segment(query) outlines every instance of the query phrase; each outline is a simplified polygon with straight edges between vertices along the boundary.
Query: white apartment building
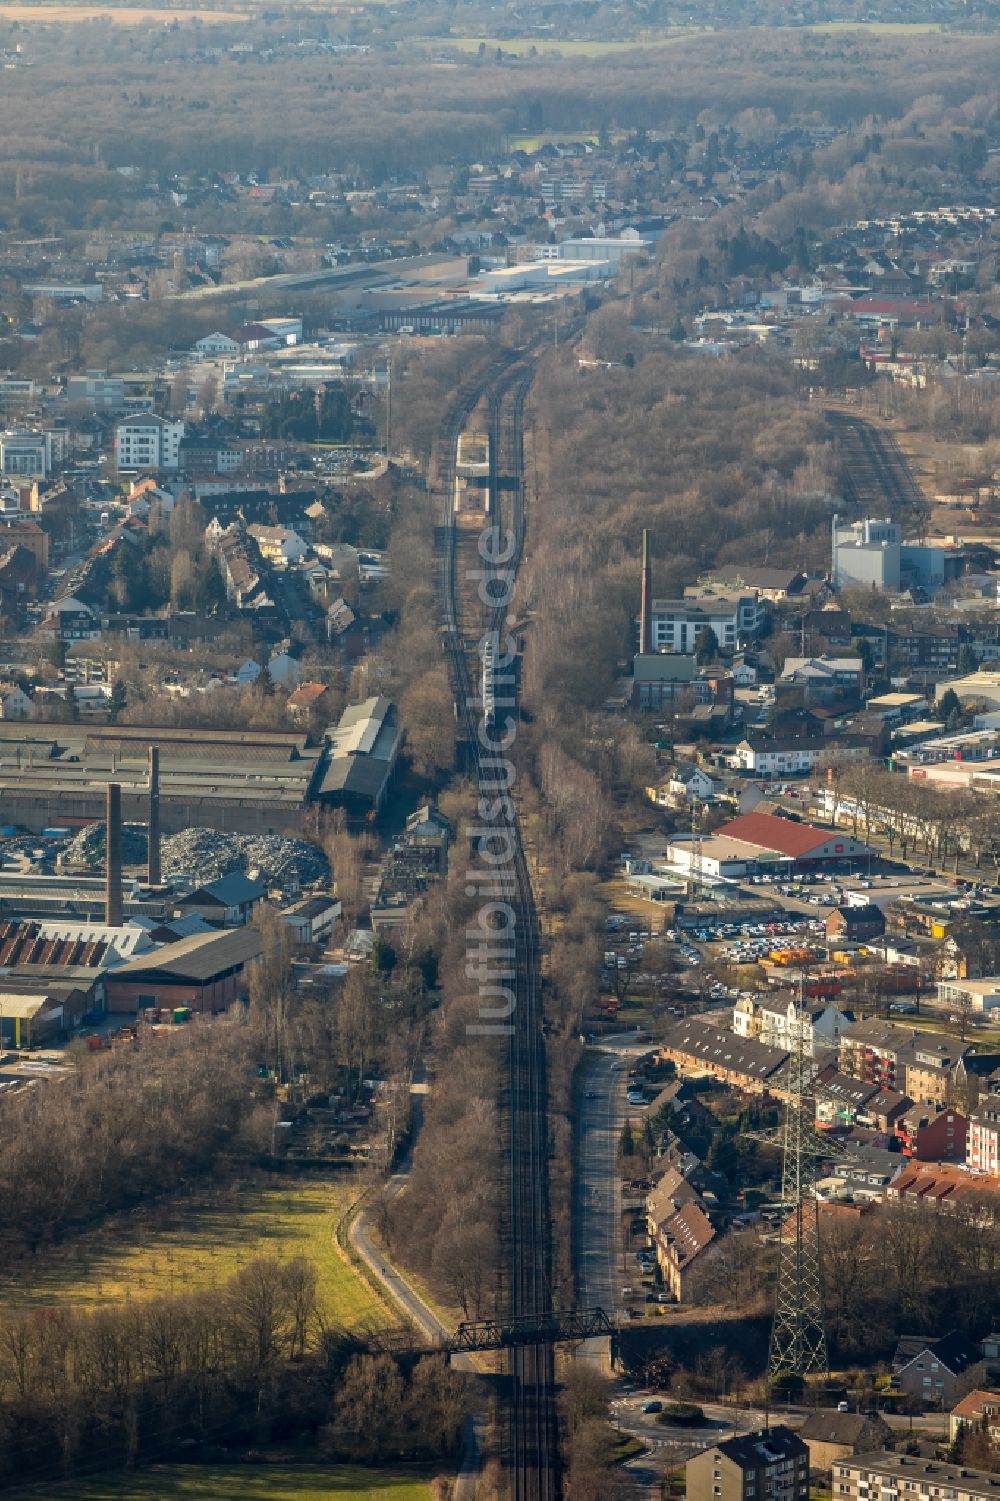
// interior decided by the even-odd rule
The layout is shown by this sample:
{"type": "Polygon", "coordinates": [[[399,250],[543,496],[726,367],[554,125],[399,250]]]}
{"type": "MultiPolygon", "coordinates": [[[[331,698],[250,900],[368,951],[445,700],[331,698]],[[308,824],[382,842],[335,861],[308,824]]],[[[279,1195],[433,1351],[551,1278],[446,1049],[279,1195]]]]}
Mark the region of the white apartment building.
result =
{"type": "Polygon", "coordinates": [[[756,637],[763,628],[767,617],[767,604],[756,593],[724,594],[707,591],[691,590],[681,599],[653,599],[651,620],[653,650],[685,654],[693,652],[698,639],[706,627],[712,629],[722,650],[733,650],[756,637]]]}
{"type": "Polygon", "coordinates": [[[823,739],[807,739],[787,741],[775,740],[752,740],[748,738],[737,744],[729,758],[729,764],[732,769],[758,776],[797,775],[811,772],[819,760],[830,754],[830,746],[823,739]]]}
{"type": "Polygon", "coordinates": [[[176,470],[179,466],[179,451],[184,432],[184,422],[173,422],[151,413],[143,413],[125,419],[116,425],[114,446],[116,467],[120,470],[176,470]]]}
{"type": "Polygon", "coordinates": [[[966,1164],[971,1170],[995,1176],[1000,1175],[1000,1099],[988,1099],[970,1113],[966,1147],[966,1164]]]}

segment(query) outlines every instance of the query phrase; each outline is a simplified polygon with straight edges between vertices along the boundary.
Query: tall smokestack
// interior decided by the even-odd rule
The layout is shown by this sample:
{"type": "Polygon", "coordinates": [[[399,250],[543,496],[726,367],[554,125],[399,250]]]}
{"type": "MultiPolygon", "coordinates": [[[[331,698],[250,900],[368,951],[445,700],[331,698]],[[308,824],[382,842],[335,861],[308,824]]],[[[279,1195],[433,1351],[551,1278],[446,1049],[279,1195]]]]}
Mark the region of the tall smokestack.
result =
{"type": "Polygon", "coordinates": [[[106,882],[105,921],[108,926],[121,926],[123,919],[121,848],[121,788],[119,783],[108,783],[106,787],[106,882]]]}
{"type": "Polygon", "coordinates": [[[151,744],[148,748],[148,784],[149,792],[147,878],[149,886],[159,886],[161,881],[159,780],[159,748],[151,744]]]}
{"type": "Polygon", "coordinates": [[[652,653],[652,575],[649,550],[650,534],[645,528],[642,533],[642,560],[639,650],[642,655],[652,653]]]}

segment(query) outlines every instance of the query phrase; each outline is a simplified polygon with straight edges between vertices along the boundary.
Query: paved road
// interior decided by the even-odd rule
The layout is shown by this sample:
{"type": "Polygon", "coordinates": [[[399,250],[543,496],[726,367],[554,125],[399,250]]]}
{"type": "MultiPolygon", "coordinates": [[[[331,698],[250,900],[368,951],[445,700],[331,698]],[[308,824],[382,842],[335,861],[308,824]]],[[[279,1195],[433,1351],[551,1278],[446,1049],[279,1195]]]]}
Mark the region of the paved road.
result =
{"type": "MultiPolygon", "coordinates": [[[[430,1343],[451,1335],[452,1331],[391,1263],[375,1243],[371,1232],[370,1209],[364,1206],[349,1225],[348,1238],[352,1247],[391,1299],[430,1343]]],[[[481,1469],[486,1420],[483,1412],[477,1411],[470,1416],[464,1433],[462,1462],[453,1493],[455,1501],[474,1501],[481,1469]]],[[[386,1198],[391,1201],[407,1188],[412,1163],[409,1156],[387,1184],[386,1198]]],[[[415,1141],[422,1122],[422,1102],[425,1086],[418,1082],[412,1089],[412,1134],[415,1141]]],[[[471,1356],[457,1355],[452,1358],[453,1368],[473,1376],[481,1374],[471,1356]]]]}
{"type": "MultiPolygon", "coordinates": [[[[577,1307],[586,1308],[600,1307],[613,1316],[620,1307],[618,1263],[621,1214],[621,1186],[617,1171],[617,1145],[627,1111],[625,1100],[629,1057],[649,1050],[649,1042],[637,1043],[633,1033],[605,1038],[588,1056],[584,1074],[584,1093],[579,1114],[574,1202],[574,1240],[576,1263],[577,1307]]],[[[606,1364],[608,1357],[608,1342],[606,1338],[586,1341],[579,1348],[578,1357],[606,1364]]]]}

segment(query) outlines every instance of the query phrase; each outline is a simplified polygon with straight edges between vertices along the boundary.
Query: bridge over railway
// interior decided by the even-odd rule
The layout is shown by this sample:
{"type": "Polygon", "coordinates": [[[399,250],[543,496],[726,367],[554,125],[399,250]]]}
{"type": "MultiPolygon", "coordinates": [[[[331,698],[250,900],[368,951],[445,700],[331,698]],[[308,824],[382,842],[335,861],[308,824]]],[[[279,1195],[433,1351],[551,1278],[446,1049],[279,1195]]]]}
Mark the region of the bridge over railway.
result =
{"type": "Polygon", "coordinates": [[[616,1327],[602,1308],[548,1313],[501,1319],[490,1319],[460,1323],[452,1336],[437,1343],[415,1341],[413,1330],[407,1328],[377,1331],[369,1337],[374,1346],[389,1353],[434,1353],[463,1354],[576,1342],[595,1337],[615,1335],[616,1327]]]}

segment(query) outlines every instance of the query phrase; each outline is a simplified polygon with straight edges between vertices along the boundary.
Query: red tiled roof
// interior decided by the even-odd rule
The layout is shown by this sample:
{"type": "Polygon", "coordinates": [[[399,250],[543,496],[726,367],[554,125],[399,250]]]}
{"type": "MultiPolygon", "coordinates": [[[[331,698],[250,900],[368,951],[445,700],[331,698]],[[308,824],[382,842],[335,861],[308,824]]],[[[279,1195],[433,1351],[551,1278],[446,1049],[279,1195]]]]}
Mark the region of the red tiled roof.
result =
{"type": "Polygon", "coordinates": [[[290,707],[309,707],[316,703],[327,691],[327,685],[320,683],[310,682],[304,684],[291,694],[287,702],[290,707]]]}
{"type": "Polygon", "coordinates": [[[772,814],[753,812],[741,816],[720,827],[715,831],[717,835],[744,841],[795,858],[806,855],[838,835],[831,830],[824,830],[792,821],[772,814]]]}

